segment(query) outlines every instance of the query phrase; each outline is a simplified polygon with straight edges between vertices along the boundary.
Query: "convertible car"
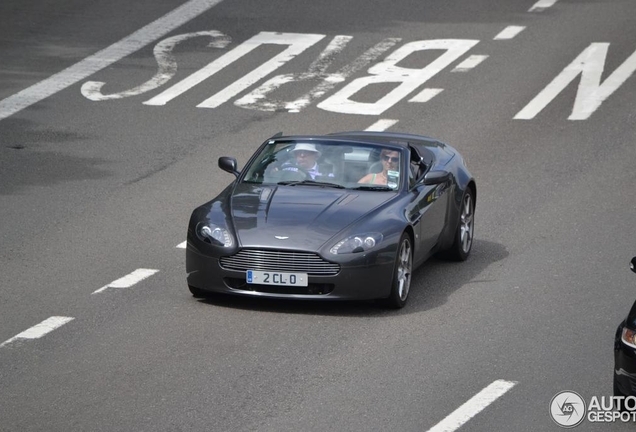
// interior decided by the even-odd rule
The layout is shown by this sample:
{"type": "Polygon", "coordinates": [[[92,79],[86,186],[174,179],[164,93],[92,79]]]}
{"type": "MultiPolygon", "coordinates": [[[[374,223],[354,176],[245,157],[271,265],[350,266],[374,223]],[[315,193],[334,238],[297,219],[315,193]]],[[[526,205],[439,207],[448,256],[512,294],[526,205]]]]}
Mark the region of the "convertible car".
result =
{"type": "Polygon", "coordinates": [[[321,136],[284,136],[280,133],[265,141],[239,172],[235,158],[219,157],[218,166],[236,177],[217,197],[193,211],[188,225],[186,259],[187,284],[194,297],[204,297],[214,292],[263,297],[303,299],[379,299],[389,307],[400,308],[407,302],[413,270],[437,252],[460,262],[468,258],[473,243],[476,184],[460,154],[451,146],[430,138],[415,135],[383,132],[344,132],[321,136]]]}

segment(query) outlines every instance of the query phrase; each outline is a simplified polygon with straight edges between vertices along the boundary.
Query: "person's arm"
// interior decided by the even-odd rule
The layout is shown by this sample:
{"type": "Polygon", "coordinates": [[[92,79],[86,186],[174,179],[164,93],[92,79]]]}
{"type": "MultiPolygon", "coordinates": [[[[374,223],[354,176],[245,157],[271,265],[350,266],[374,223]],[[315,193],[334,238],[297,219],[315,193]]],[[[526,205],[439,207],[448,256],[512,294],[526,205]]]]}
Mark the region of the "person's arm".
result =
{"type": "Polygon", "coordinates": [[[365,184],[370,183],[372,182],[373,174],[367,174],[367,175],[360,179],[358,182],[359,183],[365,184]]]}

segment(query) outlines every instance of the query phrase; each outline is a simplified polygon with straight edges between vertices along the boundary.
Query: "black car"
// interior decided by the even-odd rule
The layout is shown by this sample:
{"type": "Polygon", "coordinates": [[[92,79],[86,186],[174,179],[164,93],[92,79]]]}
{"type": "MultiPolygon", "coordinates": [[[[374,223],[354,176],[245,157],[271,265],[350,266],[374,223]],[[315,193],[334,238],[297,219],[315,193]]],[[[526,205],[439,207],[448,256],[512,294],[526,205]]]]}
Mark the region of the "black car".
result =
{"type": "Polygon", "coordinates": [[[188,227],[186,258],[187,283],[192,294],[198,297],[214,292],[280,298],[311,299],[383,299],[388,306],[403,307],[409,294],[412,270],[437,252],[462,262],[469,256],[473,242],[476,184],[457,150],[437,140],[417,135],[380,132],[345,132],[321,136],[284,136],[278,134],[263,143],[239,173],[235,158],[219,157],[219,167],[237,178],[211,201],[193,210],[188,227]]]}
{"type": "MultiPolygon", "coordinates": [[[[615,335],[614,351],[615,359],[613,386],[615,396],[636,396],[636,301],[632,307],[626,319],[619,325],[615,335]]],[[[636,272],[636,256],[631,261],[630,266],[631,270],[636,272]]]]}

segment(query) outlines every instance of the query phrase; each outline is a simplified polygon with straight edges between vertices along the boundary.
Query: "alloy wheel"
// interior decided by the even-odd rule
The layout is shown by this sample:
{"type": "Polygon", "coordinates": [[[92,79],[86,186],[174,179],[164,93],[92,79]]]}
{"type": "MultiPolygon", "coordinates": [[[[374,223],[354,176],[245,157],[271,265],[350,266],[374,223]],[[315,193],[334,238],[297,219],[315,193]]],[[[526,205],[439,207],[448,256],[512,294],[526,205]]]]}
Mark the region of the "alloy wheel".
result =
{"type": "Polygon", "coordinates": [[[397,273],[398,293],[400,300],[405,301],[408,295],[410,287],[412,267],[412,261],[411,246],[409,240],[405,238],[402,242],[400,247],[397,273]]]}
{"type": "Polygon", "coordinates": [[[463,252],[467,254],[470,250],[472,245],[474,224],[473,225],[474,208],[471,194],[466,193],[462,205],[462,209],[460,217],[460,243],[463,252]]]}

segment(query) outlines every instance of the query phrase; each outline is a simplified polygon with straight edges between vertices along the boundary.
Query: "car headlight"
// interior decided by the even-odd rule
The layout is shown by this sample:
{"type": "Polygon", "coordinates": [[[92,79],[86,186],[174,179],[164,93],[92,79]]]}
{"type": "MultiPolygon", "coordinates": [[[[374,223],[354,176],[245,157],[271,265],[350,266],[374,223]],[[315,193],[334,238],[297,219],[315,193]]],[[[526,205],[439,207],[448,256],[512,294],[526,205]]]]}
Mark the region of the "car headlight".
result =
{"type": "Polygon", "coordinates": [[[196,227],[196,234],[199,239],[205,242],[219,246],[230,247],[233,245],[233,240],[231,235],[228,230],[211,223],[199,222],[196,227]]]}
{"type": "Polygon", "coordinates": [[[636,348],[636,331],[630,329],[626,327],[623,329],[621,338],[623,343],[633,348],[636,348]]]}
{"type": "Polygon", "coordinates": [[[338,254],[355,253],[367,251],[373,248],[382,241],[383,237],[382,233],[365,233],[357,235],[351,236],[335,244],[329,251],[333,254],[338,254]]]}

